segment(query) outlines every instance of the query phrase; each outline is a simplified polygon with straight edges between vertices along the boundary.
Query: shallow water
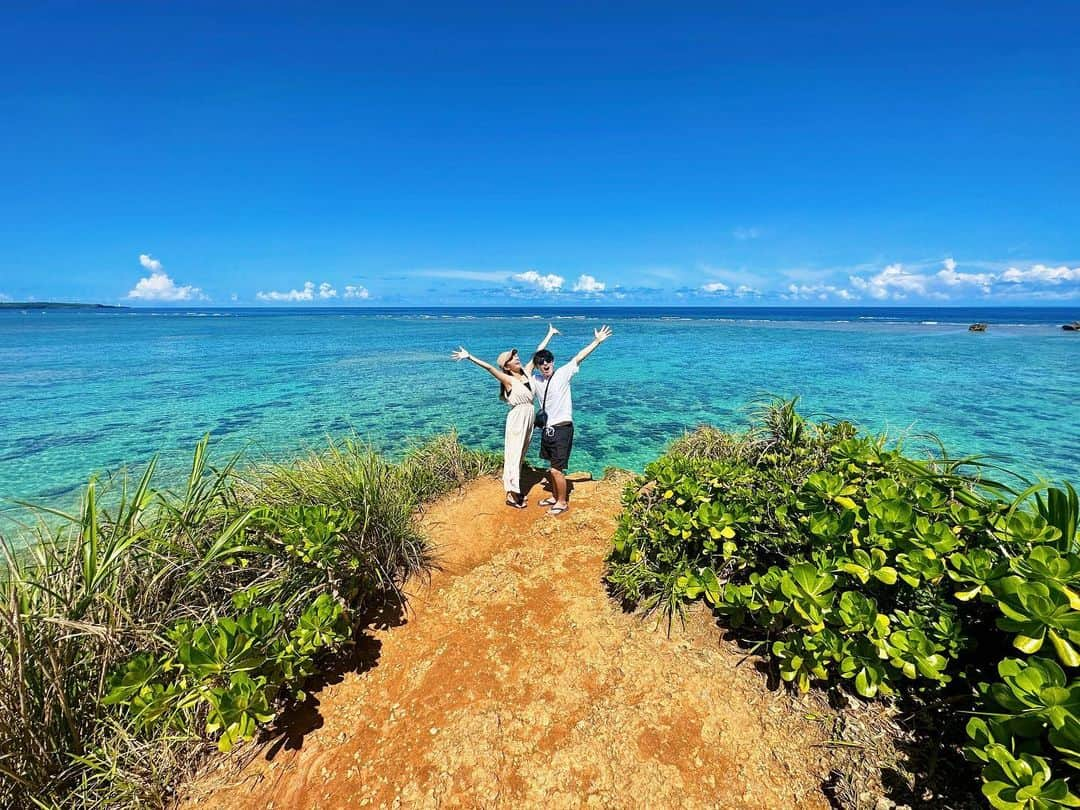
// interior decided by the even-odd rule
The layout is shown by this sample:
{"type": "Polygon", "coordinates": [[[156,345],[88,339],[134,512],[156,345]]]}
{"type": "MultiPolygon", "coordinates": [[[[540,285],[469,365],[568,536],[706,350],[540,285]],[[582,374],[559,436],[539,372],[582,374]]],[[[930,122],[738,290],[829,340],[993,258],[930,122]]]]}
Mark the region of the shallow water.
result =
{"type": "Polygon", "coordinates": [[[563,332],[550,347],[564,361],[592,339],[592,327],[608,322],[616,333],[583,366],[574,383],[576,433],[572,468],[600,472],[607,466],[640,468],[683,430],[704,422],[730,428],[746,424],[748,403],[764,395],[800,396],[804,414],[843,417],[919,444],[918,433],[935,432],[954,454],[991,453],[1021,473],[1080,481],[1080,334],[1061,332],[1059,324],[1076,319],[1077,311],[1042,309],[630,309],[536,310],[164,310],[0,312],[0,497],[66,503],[92,472],[141,465],[159,450],[163,476],[178,477],[200,436],[211,432],[215,459],[237,450],[278,459],[352,430],[386,450],[398,451],[412,438],[456,428],[466,442],[500,450],[504,415],[494,380],[474,366],[448,359],[459,344],[490,360],[510,345],[529,352],[552,319],[563,332]],[[966,325],[979,319],[991,323],[987,334],[969,334],[966,325]]]}

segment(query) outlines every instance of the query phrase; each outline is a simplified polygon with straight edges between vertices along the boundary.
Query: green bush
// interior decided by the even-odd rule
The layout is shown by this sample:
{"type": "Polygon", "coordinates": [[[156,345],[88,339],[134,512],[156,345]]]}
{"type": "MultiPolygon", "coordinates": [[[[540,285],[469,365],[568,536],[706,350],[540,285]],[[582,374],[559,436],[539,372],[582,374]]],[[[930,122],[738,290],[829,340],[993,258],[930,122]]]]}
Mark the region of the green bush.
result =
{"type": "Polygon", "coordinates": [[[488,455],[466,450],[452,437],[437,437],[394,464],[354,440],[343,440],[293,463],[238,471],[234,460],[218,471],[208,467],[205,438],[196,449],[186,489],[178,493],[153,490],[154,463],[133,489],[121,488],[111,509],[102,507],[97,483],[90,482],[76,514],[52,513],[57,522],[41,521],[25,553],[0,539],[7,566],[0,569],[0,806],[165,806],[175,786],[213,744],[224,751],[253,736],[290,702],[303,699],[303,685],[325,656],[341,651],[361,628],[365,609],[403,598],[400,584],[429,565],[429,551],[414,518],[422,502],[459,485],[491,464],[488,455]]]}
{"type": "Polygon", "coordinates": [[[799,417],[792,401],[771,406],[749,433],[719,438],[714,430],[682,438],[628,487],[606,574],[617,595],[648,610],[662,609],[671,621],[691,600],[704,599],[726,624],[766,647],[784,680],[806,691],[813,683],[851,689],[864,698],[916,696],[927,701],[947,691],[969,701],[968,757],[984,764],[984,796],[997,808],[1080,806],[1065,781],[1080,764],[1080,580],[1077,495],[1072,487],[1035,487],[1020,493],[978,476],[979,466],[947,459],[917,460],[879,439],[861,435],[847,422],[811,424],[799,417]],[[1026,658],[1000,658],[1009,644],[1026,658]]]}

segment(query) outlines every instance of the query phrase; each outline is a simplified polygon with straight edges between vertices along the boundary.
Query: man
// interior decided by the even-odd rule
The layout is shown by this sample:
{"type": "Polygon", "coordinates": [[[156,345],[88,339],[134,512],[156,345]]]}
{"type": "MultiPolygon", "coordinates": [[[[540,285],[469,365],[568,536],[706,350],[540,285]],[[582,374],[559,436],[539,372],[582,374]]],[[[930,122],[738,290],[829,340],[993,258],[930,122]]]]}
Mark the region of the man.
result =
{"type": "Polygon", "coordinates": [[[533,359],[534,370],[533,377],[536,400],[547,414],[547,425],[542,431],[540,457],[550,463],[549,478],[552,489],[552,496],[541,501],[540,506],[550,506],[547,515],[555,516],[568,510],[568,489],[565,474],[572,448],[574,428],[572,410],[571,379],[579,369],[579,364],[612,334],[611,328],[605,325],[594,331],[594,340],[573,357],[570,362],[556,370],[552,353],[546,349],[535,352],[533,359]]]}

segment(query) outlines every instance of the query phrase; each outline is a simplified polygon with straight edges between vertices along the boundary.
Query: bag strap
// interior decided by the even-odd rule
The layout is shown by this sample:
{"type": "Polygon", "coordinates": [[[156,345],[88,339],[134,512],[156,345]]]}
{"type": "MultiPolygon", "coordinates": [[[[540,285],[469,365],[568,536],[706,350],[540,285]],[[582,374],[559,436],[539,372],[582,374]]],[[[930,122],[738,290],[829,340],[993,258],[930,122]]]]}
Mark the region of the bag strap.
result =
{"type": "Polygon", "coordinates": [[[549,378],[546,382],[545,386],[545,390],[541,406],[541,411],[546,411],[546,400],[550,389],[550,385],[551,379],[549,378]]]}

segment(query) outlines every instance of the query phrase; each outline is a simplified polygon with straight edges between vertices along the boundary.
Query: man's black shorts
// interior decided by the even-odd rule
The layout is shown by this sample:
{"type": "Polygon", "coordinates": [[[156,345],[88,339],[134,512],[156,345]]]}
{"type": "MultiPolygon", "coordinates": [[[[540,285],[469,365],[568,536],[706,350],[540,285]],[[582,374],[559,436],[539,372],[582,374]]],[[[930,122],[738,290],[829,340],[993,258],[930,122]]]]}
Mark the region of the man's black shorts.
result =
{"type": "Polygon", "coordinates": [[[564,473],[567,468],[572,447],[574,428],[573,423],[563,423],[558,425],[548,426],[542,432],[540,451],[540,457],[549,461],[551,468],[564,473]]]}

